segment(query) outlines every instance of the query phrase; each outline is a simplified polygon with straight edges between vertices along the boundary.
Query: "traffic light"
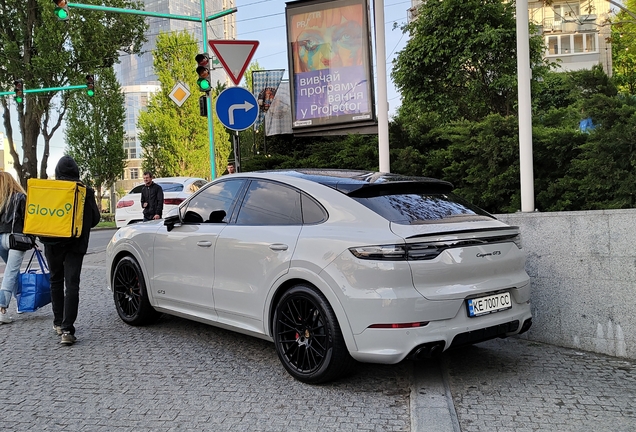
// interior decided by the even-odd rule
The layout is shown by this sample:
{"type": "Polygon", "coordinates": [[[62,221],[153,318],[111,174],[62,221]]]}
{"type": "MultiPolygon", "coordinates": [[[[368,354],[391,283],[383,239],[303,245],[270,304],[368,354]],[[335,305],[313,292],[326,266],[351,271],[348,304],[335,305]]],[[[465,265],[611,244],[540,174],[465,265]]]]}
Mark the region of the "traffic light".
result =
{"type": "Polygon", "coordinates": [[[24,99],[24,94],[23,89],[24,91],[23,81],[21,80],[15,80],[14,82],[14,86],[15,96],[14,96],[16,103],[21,104],[23,103],[24,99]]]}
{"type": "Polygon", "coordinates": [[[69,19],[69,12],[67,2],[67,0],[53,0],[56,6],[54,12],[55,16],[60,20],[65,21],[69,19]]]}
{"type": "Polygon", "coordinates": [[[197,80],[197,84],[200,90],[204,92],[208,92],[211,90],[210,71],[210,59],[208,53],[201,53],[194,58],[198,65],[196,71],[200,78],[197,80]]]}
{"type": "Polygon", "coordinates": [[[93,97],[95,94],[94,79],[94,75],[90,74],[89,74],[87,75],[86,76],[86,84],[87,86],[86,93],[89,97],[93,97]]]}

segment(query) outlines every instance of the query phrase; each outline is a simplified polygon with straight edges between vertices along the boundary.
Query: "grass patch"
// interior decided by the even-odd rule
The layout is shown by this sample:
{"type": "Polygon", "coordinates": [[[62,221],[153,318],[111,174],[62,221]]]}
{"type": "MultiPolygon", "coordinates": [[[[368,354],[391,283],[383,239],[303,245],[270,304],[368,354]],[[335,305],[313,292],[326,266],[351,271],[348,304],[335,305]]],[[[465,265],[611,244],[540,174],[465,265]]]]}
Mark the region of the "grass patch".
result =
{"type": "Polygon", "coordinates": [[[97,224],[96,228],[116,228],[116,223],[113,221],[101,221],[97,224]]]}

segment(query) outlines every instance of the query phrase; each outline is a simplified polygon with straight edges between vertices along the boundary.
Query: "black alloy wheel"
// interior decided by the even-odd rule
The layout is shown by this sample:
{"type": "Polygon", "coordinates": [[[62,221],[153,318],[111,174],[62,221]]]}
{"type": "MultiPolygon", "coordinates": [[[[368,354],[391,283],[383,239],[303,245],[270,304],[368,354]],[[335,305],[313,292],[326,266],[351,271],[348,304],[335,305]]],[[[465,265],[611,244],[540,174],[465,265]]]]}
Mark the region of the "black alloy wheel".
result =
{"type": "Polygon", "coordinates": [[[297,284],[283,295],[277,305],[275,312],[273,326],[274,339],[277,353],[284,366],[290,374],[300,381],[315,384],[333,380],[341,376],[349,370],[354,361],[350,356],[345,344],[335,315],[330,305],[321,293],[312,287],[297,284]]]}
{"type": "Polygon", "coordinates": [[[136,326],[151,323],[160,315],[150,304],[148,298],[143,274],[136,260],[132,257],[126,256],[118,262],[113,273],[113,286],[114,300],[117,312],[121,319],[128,324],[136,326]]]}

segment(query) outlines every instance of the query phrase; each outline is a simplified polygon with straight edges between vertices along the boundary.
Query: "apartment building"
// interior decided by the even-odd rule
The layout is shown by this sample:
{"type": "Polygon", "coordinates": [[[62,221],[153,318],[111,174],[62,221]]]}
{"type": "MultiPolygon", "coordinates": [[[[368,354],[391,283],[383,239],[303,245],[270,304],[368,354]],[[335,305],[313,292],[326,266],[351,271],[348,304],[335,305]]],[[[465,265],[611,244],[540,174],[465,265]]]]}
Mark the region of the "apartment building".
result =
{"type": "MultiPolygon", "coordinates": [[[[563,1],[555,0],[548,5],[545,1],[528,1],[529,19],[536,25],[545,42],[545,57],[558,63],[560,70],[565,71],[589,69],[600,63],[607,74],[611,77],[612,71],[612,56],[609,38],[611,34],[611,28],[609,24],[610,4],[607,0],[597,0],[563,1]]],[[[409,22],[416,18],[418,5],[422,4],[422,0],[412,0],[408,13],[409,22]]]]}
{"type": "Polygon", "coordinates": [[[529,19],[537,25],[540,33],[544,38],[546,49],[545,57],[558,62],[560,70],[566,71],[588,69],[600,63],[607,74],[611,77],[612,71],[612,60],[611,45],[609,41],[611,30],[609,23],[610,3],[605,0],[555,1],[551,5],[547,5],[542,1],[528,1],[529,19]]]}

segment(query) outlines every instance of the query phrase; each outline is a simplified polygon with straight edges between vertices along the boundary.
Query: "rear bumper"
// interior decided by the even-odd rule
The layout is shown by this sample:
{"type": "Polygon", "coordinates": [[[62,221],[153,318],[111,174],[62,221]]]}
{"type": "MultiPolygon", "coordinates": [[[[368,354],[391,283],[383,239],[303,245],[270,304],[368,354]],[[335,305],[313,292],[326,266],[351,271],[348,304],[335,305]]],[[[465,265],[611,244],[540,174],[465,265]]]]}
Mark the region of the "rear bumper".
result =
{"type": "Polygon", "coordinates": [[[362,362],[392,364],[400,362],[410,355],[413,357],[420,347],[434,344],[443,345],[443,351],[453,347],[481,342],[497,337],[504,337],[514,335],[528,330],[531,320],[530,301],[519,304],[515,303],[512,309],[483,316],[472,318],[468,317],[465,308],[461,308],[455,317],[446,320],[432,321],[424,327],[404,329],[367,329],[360,334],[354,336],[358,349],[349,353],[353,358],[362,362]]]}

